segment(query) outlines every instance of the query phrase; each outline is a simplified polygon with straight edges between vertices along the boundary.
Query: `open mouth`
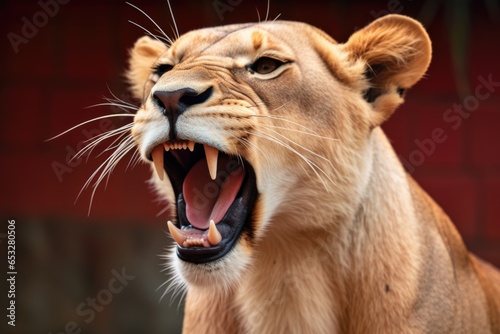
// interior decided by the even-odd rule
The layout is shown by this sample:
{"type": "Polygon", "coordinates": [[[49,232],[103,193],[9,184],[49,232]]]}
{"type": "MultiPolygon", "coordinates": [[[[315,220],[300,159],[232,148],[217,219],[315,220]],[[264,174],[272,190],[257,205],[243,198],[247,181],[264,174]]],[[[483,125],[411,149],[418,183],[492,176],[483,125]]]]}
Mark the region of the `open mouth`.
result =
{"type": "Polygon", "coordinates": [[[238,239],[243,232],[251,233],[251,217],[257,194],[255,174],[250,164],[240,157],[231,156],[210,146],[189,141],[169,141],[155,147],[150,155],[159,178],[163,180],[165,171],[171,182],[177,202],[177,224],[168,221],[169,230],[177,245],[177,255],[182,260],[194,263],[204,263],[214,261],[226,255],[235,245],[238,239]]]}

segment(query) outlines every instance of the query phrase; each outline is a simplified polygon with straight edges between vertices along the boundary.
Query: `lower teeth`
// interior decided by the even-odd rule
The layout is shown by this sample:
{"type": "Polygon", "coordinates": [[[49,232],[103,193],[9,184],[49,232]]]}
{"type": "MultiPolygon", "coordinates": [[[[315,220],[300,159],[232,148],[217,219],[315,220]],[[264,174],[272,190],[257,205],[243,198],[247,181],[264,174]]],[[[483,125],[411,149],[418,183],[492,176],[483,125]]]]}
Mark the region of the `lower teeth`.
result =
{"type": "Polygon", "coordinates": [[[198,246],[201,247],[201,246],[206,248],[210,247],[210,245],[206,239],[191,239],[189,238],[185,240],[183,244],[184,247],[194,247],[198,246]]]}
{"type": "Polygon", "coordinates": [[[168,227],[170,232],[172,236],[179,246],[184,247],[191,247],[200,246],[208,248],[209,247],[218,245],[221,241],[222,237],[220,233],[217,229],[216,225],[213,220],[211,220],[209,229],[200,236],[202,237],[194,237],[186,232],[177,228],[171,221],[168,221],[168,227]]]}

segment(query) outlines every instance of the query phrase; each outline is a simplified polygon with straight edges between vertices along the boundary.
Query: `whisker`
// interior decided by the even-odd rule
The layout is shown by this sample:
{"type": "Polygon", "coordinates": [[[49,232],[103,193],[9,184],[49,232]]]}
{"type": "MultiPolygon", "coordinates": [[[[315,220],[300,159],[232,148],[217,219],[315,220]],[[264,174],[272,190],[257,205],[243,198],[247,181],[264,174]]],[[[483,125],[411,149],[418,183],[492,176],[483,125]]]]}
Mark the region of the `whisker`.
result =
{"type": "Polygon", "coordinates": [[[124,148],[124,153],[120,155],[117,155],[116,160],[112,165],[110,165],[108,170],[105,170],[106,178],[106,180],[104,188],[107,189],[110,177],[112,173],[116,167],[119,161],[135,147],[135,145],[136,144],[132,143],[130,144],[124,148]]]}
{"type": "Polygon", "coordinates": [[[167,41],[169,41],[170,46],[172,44],[172,40],[170,38],[161,28],[150,16],[141,9],[138,7],[128,2],[125,2],[140,12],[150,20],[163,35],[167,41]]]}
{"type": "MultiPolygon", "coordinates": [[[[82,158],[83,156],[87,155],[86,163],[89,160],[90,156],[95,148],[103,141],[111,137],[106,137],[108,138],[103,138],[97,139],[94,141],[85,146],[72,157],[71,161],[82,158]]],[[[106,150],[104,150],[104,151],[98,154],[97,157],[101,156],[106,150]]]]}
{"type": "Polygon", "coordinates": [[[262,126],[278,129],[295,132],[308,135],[322,139],[334,141],[341,141],[339,140],[341,139],[324,136],[319,135],[315,133],[313,133],[309,131],[302,131],[297,129],[284,127],[267,124],[262,126]]]}
{"type": "Polygon", "coordinates": [[[90,142],[91,145],[94,141],[104,137],[106,139],[121,133],[126,133],[129,129],[133,127],[133,123],[129,123],[127,124],[122,126],[116,129],[113,129],[96,135],[84,141],[85,142],[90,142]]]}
{"type": "MultiPolygon", "coordinates": [[[[269,111],[271,112],[271,113],[283,108],[284,107],[290,102],[287,102],[269,111]]],[[[252,106],[248,108],[255,108],[259,106],[259,105],[264,107],[268,107],[264,104],[266,103],[261,102],[257,102],[256,105],[257,106],[252,106]]],[[[260,115],[263,116],[265,115],[260,115]]]]}
{"type": "MultiPolygon", "coordinates": [[[[130,123],[117,129],[114,129],[97,135],[83,142],[90,142],[86,145],[78,152],[75,155],[71,160],[78,159],[84,155],[88,153],[90,155],[94,148],[98,146],[101,142],[114,136],[119,135],[118,139],[119,138],[126,134],[133,125],[134,124],[130,123]]],[[[103,152],[97,156],[100,156],[103,152]]],[[[113,143],[110,145],[113,145],[114,141],[113,143]]]]}
{"type": "MultiPolygon", "coordinates": [[[[316,176],[321,182],[327,191],[329,191],[329,189],[324,179],[320,174],[321,173],[325,175],[329,180],[332,184],[334,184],[333,180],[327,175],[325,171],[316,164],[299,152],[291,147],[290,145],[285,144],[282,142],[276,139],[275,138],[271,139],[273,137],[268,137],[267,139],[278,143],[289,150],[294,153],[302,159],[310,168],[316,176]]],[[[307,172],[303,165],[302,167],[301,165],[302,171],[303,169],[306,173],[307,172]]],[[[309,178],[312,180],[312,177],[309,178]]]]}
{"type": "Polygon", "coordinates": [[[127,106],[127,109],[131,109],[133,108],[135,112],[140,106],[136,104],[138,103],[133,103],[129,101],[125,101],[125,100],[116,96],[111,90],[109,86],[108,85],[108,90],[111,95],[114,98],[104,97],[104,101],[105,100],[110,103],[116,103],[123,106],[127,106]]]}
{"type": "Polygon", "coordinates": [[[105,99],[109,102],[117,102],[137,108],[137,107],[134,103],[128,102],[122,99],[117,96],[113,92],[109,86],[108,84],[107,86],[108,90],[111,95],[112,95],[113,99],[107,98],[105,96],[105,99]]]}
{"type": "Polygon", "coordinates": [[[125,147],[124,152],[124,153],[116,157],[115,163],[114,161],[113,164],[109,166],[108,170],[105,171],[106,175],[106,177],[105,175],[106,181],[104,185],[104,189],[107,189],[108,185],[111,175],[121,159],[131,151],[135,146],[134,144],[129,145],[125,147]]]}
{"type": "Polygon", "coordinates": [[[96,121],[108,118],[117,117],[131,117],[135,116],[131,114],[110,114],[91,119],[78,124],[63,132],[57,135],[46,140],[45,141],[45,142],[53,140],[62,136],[82,126],[90,123],[96,121]]]}
{"type": "Polygon", "coordinates": [[[127,138],[129,134],[126,132],[125,132],[121,134],[116,138],[114,140],[109,146],[96,156],[99,157],[105,153],[106,152],[111,151],[115,151],[119,149],[122,141],[125,139],[123,138],[127,138]]]}
{"type": "MultiPolygon", "coordinates": [[[[103,106],[109,106],[113,107],[114,106],[119,108],[123,110],[123,111],[127,111],[127,109],[129,109],[134,111],[138,110],[136,106],[127,105],[119,103],[113,102],[111,100],[105,99],[109,101],[109,102],[100,103],[88,106],[85,108],[91,108],[103,106]]],[[[134,114],[130,114],[129,116],[135,116],[134,114]]]]}
{"type": "Polygon", "coordinates": [[[265,115],[253,115],[250,117],[259,117],[272,119],[287,122],[297,126],[305,130],[306,131],[302,131],[297,129],[267,124],[266,126],[272,127],[274,128],[293,131],[306,134],[323,139],[335,141],[340,141],[340,139],[318,135],[315,131],[299,123],[291,121],[291,120],[284,118],[275,116],[265,115]]]}
{"type": "MultiPolygon", "coordinates": [[[[307,163],[310,164],[311,160],[305,156],[288,144],[283,141],[279,139],[274,137],[267,133],[262,131],[257,130],[255,130],[259,132],[253,132],[252,134],[258,137],[265,139],[267,139],[280,145],[286,148],[300,157],[307,163]]],[[[316,166],[315,164],[312,165],[316,166]]]]}
{"type": "Polygon", "coordinates": [[[165,288],[165,289],[160,298],[160,303],[166,295],[170,292],[172,292],[172,297],[170,301],[170,306],[171,306],[174,299],[180,294],[183,289],[183,287],[178,285],[180,280],[175,277],[172,277],[168,279],[161,285],[163,286],[167,284],[169,285],[165,288]]]}
{"type": "Polygon", "coordinates": [[[308,165],[318,178],[323,184],[326,190],[329,191],[329,189],[325,181],[319,172],[325,176],[332,184],[336,184],[327,173],[320,167],[315,163],[308,158],[290,145],[277,138],[274,137],[267,133],[257,130],[259,132],[253,132],[252,134],[258,137],[269,140],[278,144],[284,147],[294,153],[304,161],[308,165]]]}
{"type": "Polygon", "coordinates": [[[137,23],[131,20],[128,20],[128,22],[138,27],[148,34],[149,35],[158,41],[165,44],[170,45],[172,44],[171,40],[162,36],[157,36],[159,35],[154,34],[144,27],[137,23]]]}
{"type": "MultiPolygon", "coordinates": [[[[171,282],[174,278],[175,277],[172,277],[170,278],[161,284],[156,290],[157,291],[159,290],[167,284],[171,282]]],[[[162,271],[167,270],[168,270],[168,268],[166,268],[162,271]]],[[[167,286],[167,290],[168,292],[168,288],[167,286]]],[[[163,299],[163,296],[162,297],[163,299]]]]}
{"type": "Polygon", "coordinates": [[[170,0],[167,0],[167,2],[171,16],[175,29],[175,33],[176,33],[174,37],[177,39],[180,37],[176,22],[173,12],[172,8],[171,7],[170,0]]]}
{"type": "Polygon", "coordinates": [[[176,32],[174,27],[171,25],[170,24],[170,28],[175,38],[178,38],[176,36],[176,32]]]}
{"type": "Polygon", "coordinates": [[[286,140],[297,146],[306,151],[316,156],[321,159],[325,160],[326,161],[331,165],[332,165],[329,159],[326,158],[313,151],[298,143],[292,140],[286,136],[276,131],[269,129],[268,130],[286,140]]]}
{"type": "Polygon", "coordinates": [[[266,155],[259,146],[253,143],[249,140],[244,138],[240,138],[235,136],[236,139],[240,142],[247,147],[252,147],[261,152],[262,154],[262,156],[266,156],[266,155]]]}
{"type": "MultiPolygon", "coordinates": [[[[98,154],[100,155],[97,156],[101,156],[105,152],[114,150],[112,151],[114,152],[110,154],[112,154],[120,149],[123,142],[126,140],[128,141],[131,138],[129,137],[125,137],[125,135],[129,135],[127,133],[123,133],[119,136],[122,138],[116,138],[104,151],[98,154]]],[[[130,145],[133,145],[133,143],[130,143],[130,145]]]]}
{"type": "MultiPolygon", "coordinates": [[[[107,151],[112,150],[116,148],[116,144],[119,140],[121,138],[125,136],[130,134],[128,130],[134,125],[132,124],[126,124],[128,125],[116,130],[120,130],[115,133],[110,134],[112,133],[107,134],[101,138],[103,140],[108,139],[114,136],[117,136],[111,144],[104,151],[107,151]]],[[[103,153],[105,152],[103,152],[99,154],[101,155],[103,153]]]]}
{"type": "Polygon", "coordinates": [[[104,178],[108,175],[113,171],[117,164],[129,151],[135,147],[135,144],[132,137],[127,137],[123,139],[119,147],[98,167],[88,179],[80,191],[77,197],[75,203],[81,195],[83,191],[89,187],[91,183],[95,180],[95,181],[92,187],[93,188],[89,205],[88,215],[90,213],[93,201],[97,188],[104,178]],[[97,176],[100,172],[100,174],[97,178],[97,176]]]}
{"type": "Polygon", "coordinates": [[[267,8],[265,20],[264,22],[267,22],[269,17],[270,7],[270,0],[268,0],[267,3],[267,8]]]}
{"type": "Polygon", "coordinates": [[[124,147],[123,151],[117,154],[113,154],[112,158],[109,161],[103,169],[101,174],[95,182],[95,184],[91,187],[93,187],[90,205],[89,206],[89,213],[90,215],[91,206],[95,193],[98,187],[106,177],[105,189],[107,189],[109,178],[111,174],[114,170],[118,163],[135,145],[129,145],[124,147]]]}
{"type": "MultiPolygon", "coordinates": [[[[182,301],[185,297],[186,291],[186,284],[176,273],[174,266],[172,262],[168,263],[162,271],[169,271],[171,276],[155,290],[158,291],[166,286],[166,287],[160,298],[160,302],[169,292],[172,292],[172,297],[169,303],[172,303],[175,299],[180,297],[179,306],[182,301]]],[[[169,256],[163,254],[162,258],[166,258],[168,260],[169,256]]]]}
{"type": "Polygon", "coordinates": [[[95,176],[97,171],[98,171],[102,168],[101,174],[96,181],[93,186],[94,190],[93,193],[104,178],[108,172],[112,171],[116,165],[117,162],[134,147],[133,144],[128,141],[129,137],[128,139],[123,140],[121,144],[119,149],[112,153],[98,169],[92,175],[86,183],[84,187],[88,187],[89,183],[95,176]]]}
{"type": "Polygon", "coordinates": [[[140,154],[138,150],[135,150],[135,151],[133,154],[126,167],[126,170],[134,168],[139,162],[140,160],[140,154]]]}
{"type": "Polygon", "coordinates": [[[290,123],[299,127],[305,130],[309,130],[307,132],[312,134],[316,132],[299,123],[289,120],[290,119],[275,116],[267,115],[253,115],[250,117],[256,117],[267,118],[271,119],[278,120],[290,123]]]}
{"type": "Polygon", "coordinates": [[[334,172],[338,174],[336,169],[332,162],[330,160],[323,156],[311,150],[304,146],[297,143],[286,136],[276,131],[269,129],[268,130],[270,131],[293,144],[297,146],[315,156],[327,162],[334,172]]]}

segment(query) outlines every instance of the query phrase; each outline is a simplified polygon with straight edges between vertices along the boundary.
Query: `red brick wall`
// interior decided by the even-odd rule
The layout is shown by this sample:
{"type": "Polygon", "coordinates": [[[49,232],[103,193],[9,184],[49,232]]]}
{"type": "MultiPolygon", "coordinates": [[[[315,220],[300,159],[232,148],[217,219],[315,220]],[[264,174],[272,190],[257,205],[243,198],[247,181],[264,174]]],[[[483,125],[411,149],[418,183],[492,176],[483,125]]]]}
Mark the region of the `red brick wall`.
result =
{"type": "MultiPolygon", "coordinates": [[[[67,155],[86,139],[84,131],[99,131],[99,121],[49,142],[45,140],[83,121],[109,113],[109,107],[85,108],[102,102],[102,96],[111,96],[108,90],[129,101],[122,75],[126,62],[127,50],[143,32],[126,21],[131,19],[152,30],[154,26],[142,15],[122,1],[94,1],[73,0],[61,5],[23,44],[19,44],[17,53],[6,37],[3,43],[1,77],[0,151],[2,159],[0,215],[43,218],[58,217],[69,221],[87,216],[91,191],[85,190],[74,205],[80,189],[102,159],[94,159],[94,153],[87,162],[78,160],[71,165],[66,162],[67,155]],[[65,165],[69,170],[58,178],[53,168],[54,163],[65,165]]],[[[434,58],[427,77],[408,93],[407,101],[384,127],[401,157],[408,160],[419,155],[415,140],[425,141],[437,127],[443,129],[446,140],[435,147],[411,173],[449,214],[473,251],[500,266],[500,87],[496,87],[489,97],[480,101],[476,110],[455,129],[443,117],[447,110],[466,101],[457,95],[452,66],[449,38],[442,9],[428,27],[434,46],[434,58]]],[[[164,224],[164,218],[155,216],[164,206],[156,203],[145,182],[149,174],[148,167],[141,165],[125,171],[126,161],[118,166],[109,180],[106,191],[102,185],[96,192],[89,219],[110,222],[136,221],[141,223],[164,224]]],[[[367,23],[381,10],[386,10],[393,1],[352,2],[342,5],[334,1],[317,1],[306,4],[302,1],[271,1],[271,18],[281,13],[281,18],[306,21],[324,29],[341,42],[355,29],[367,23]]],[[[479,77],[500,81],[500,69],[498,39],[499,24],[490,20],[481,4],[471,9],[471,34],[470,57],[467,63],[472,91],[481,84],[479,77]]],[[[204,26],[255,20],[257,6],[263,18],[267,1],[242,1],[219,16],[213,4],[228,1],[181,1],[171,0],[181,32],[204,26]]],[[[22,35],[23,17],[32,22],[34,14],[42,24],[41,7],[36,2],[6,1],[2,5],[2,31],[22,35]]],[[[170,21],[165,1],[134,1],[158,21],[166,31],[170,32],[170,21]]],[[[392,10],[415,17],[422,5],[420,1],[401,0],[392,10]]],[[[108,126],[121,126],[132,119],[115,119],[108,126]]]]}

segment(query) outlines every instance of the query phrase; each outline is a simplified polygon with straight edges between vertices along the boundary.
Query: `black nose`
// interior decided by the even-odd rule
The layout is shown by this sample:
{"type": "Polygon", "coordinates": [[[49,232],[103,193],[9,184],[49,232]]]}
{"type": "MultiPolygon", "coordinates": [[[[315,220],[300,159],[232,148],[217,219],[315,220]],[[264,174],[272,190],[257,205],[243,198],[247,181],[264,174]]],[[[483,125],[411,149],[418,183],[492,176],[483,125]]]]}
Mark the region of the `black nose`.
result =
{"type": "Polygon", "coordinates": [[[200,94],[192,88],[185,88],[173,91],[168,91],[156,90],[152,95],[155,103],[160,109],[162,113],[168,120],[170,124],[170,140],[177,138],[175,125],[179,116],[186,111],[189,107],[206,102],[212,94],[213,88],[211,87],[200,94]]]}
{"type": "Polygon", "coordinates": [[[212,93],[212,89],[211,87],[200,94],[192,88],[185,88],[174,91],[164,91],[158,90],[153,93],[153,97],[156,103],[166,117],[168,117],[173,126],[178,116],[184,112],[190,107],[194,105],[203,103],[209,99],[212,93]]]}

